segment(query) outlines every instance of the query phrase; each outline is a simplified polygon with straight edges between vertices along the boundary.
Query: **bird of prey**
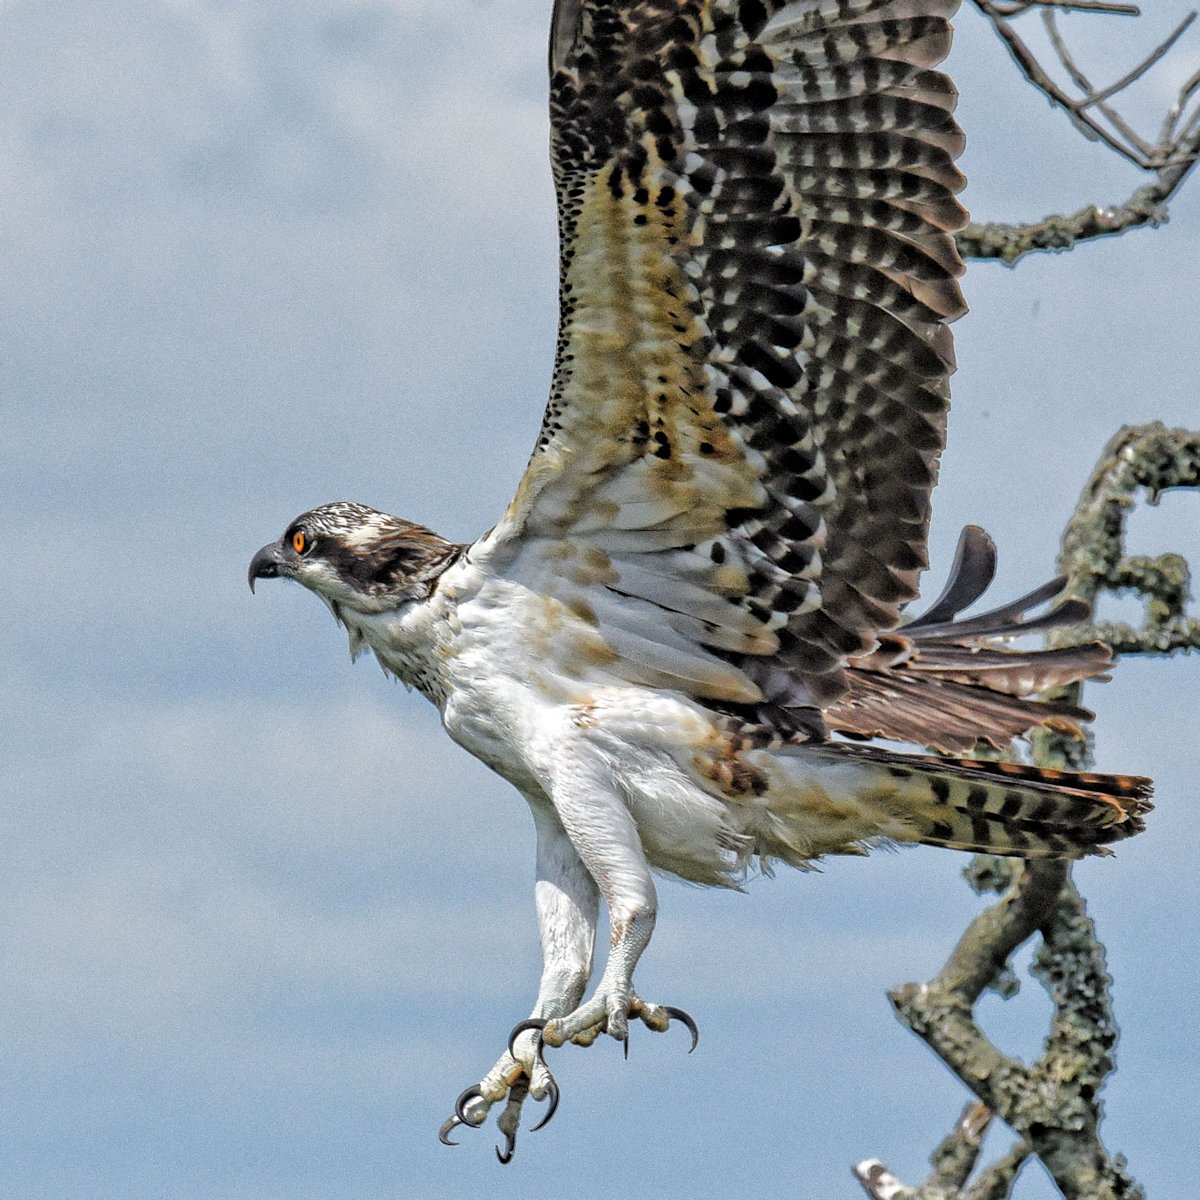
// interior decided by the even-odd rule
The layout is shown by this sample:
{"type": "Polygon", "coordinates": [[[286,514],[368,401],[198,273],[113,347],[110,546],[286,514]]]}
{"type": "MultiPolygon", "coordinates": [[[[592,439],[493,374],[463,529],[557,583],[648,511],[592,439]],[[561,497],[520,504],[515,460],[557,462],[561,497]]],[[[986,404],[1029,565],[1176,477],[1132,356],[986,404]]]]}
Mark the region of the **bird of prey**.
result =
{"type": "Polygon", "coordinates": [[[318,594],[360,650],[437,705],[449,736],[513,784],[531,805],[536,829],[536,908],[545,967],[530,1020],[519,1023],[495,1066],[463,1094],[442,1131],[481,1124],[495,1103],[510,1159],[523,1100],[558,1097],[542,1047],[628,1036],[631,1019],[659,1031],[688,1014],[638,995],[633,973],[656,924],[655,871],[703,885],[736,886],[750,871],[902,842],[1029,857],[1079,857],[1140,830],[1150,781],[951,757],[983,742],[1001,746],[1038,725],[1074,726],[1084,711],[1025,697],[1103,671],[1109,656],[1101,645],[1029,652],[1006,645],[1014,636],[1083,617],[1079,601],[1051,605],[1063,580],[975,618],[958,617],[990,584],[995,552],[981,529],[966,530],[946,590],[920,618],[907,617],[925,561],[930,498],[943,445],[953,356],[949,323],[964,311],[953,232],[964,224],[954,86],[939,72],[958,0],[556,0],[550,40],[551,147],[561,235],[560,324],[549,405],[527,471],[500,522],[469,546],[358,503],[335,502],[302,514],[252,559],[249,578],[290,577],[318,594]],[[599,903],[612,925],[607,960],[589,995],[599,903]],[[868,743],[879,738],[930,747],[932,756],[896,751],[868,743]]]}

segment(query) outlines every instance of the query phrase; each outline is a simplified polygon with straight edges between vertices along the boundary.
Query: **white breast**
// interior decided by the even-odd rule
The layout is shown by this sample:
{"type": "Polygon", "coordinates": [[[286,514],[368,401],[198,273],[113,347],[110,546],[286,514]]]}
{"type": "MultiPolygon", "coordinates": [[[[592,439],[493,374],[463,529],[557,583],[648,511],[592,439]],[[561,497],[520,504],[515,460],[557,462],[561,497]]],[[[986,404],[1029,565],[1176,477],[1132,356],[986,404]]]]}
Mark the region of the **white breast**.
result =
{"type": "Polygon", "coordinates": [[[353,642],[357,638],[371,649],[383,667],[409,687],[419,690],[438,707],[451,738],[516,786],[532,801],[546,803],[545,795],[529,763],[534,743],[544,740],[548,723],[567,705],[578,702],[584,694],[579,678],[570,678],[570,648],[591,631],[567,628],[581,623],[520,586],[493,578],[466,557],[442,576],[432,597],[385,614],[344,614],[353,642]]]}

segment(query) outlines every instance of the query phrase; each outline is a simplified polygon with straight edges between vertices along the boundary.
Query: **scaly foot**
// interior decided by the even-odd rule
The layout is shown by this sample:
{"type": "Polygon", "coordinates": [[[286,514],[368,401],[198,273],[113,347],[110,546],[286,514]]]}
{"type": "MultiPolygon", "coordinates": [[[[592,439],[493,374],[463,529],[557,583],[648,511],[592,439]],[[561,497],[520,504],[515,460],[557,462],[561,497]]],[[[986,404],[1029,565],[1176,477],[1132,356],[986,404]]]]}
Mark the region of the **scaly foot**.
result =
{"type": "Polygon", "coordinates": [[[635,1016],[656,1033],[666,1031],[673,1019],[685,1024],[691,1036],[690,1054],[698,1046],[698,1028],[692,1017],[680,1008],[650,1004],[635,996],[618,1005],[601,993],[565,1017],[552,1020],[533,1018],[520,1022],[510,1033],[508,1050],[480,1083],[466,1089],[456,1101],[454,1114],[442,1125],[438,1136],[443,1145],[455,1145],[448,1135],[459,1126],[481,1127],[493,1105],[501,1100],[507,1101],[497,1123],[505,1139],[505,1149],[495,1148],[502,1164],[512,1160],[523,1102],[529,1097],[538,1100],[549,1097],[546,1113],[530,1132],[540,1130],[554,1115],[559,1103],[559,1089],[542,1056],[542,1044],[560,1046],[569,1040],[581,1045],[590,1045],[604,1031],[622,1041],[628,1057],[628,1019],[635,1016]]]}
{"type": "MultiPolygon", "coordinates": [[[[653,1004],[634,995],[615,990],[610,992],[600,991],[590,1000],[565,1017],[542,1023],[542,1042],[555,1048],[569,1041],[588,1045],[604,1032],[624,1043],[628,1055],[629,1017],[639,1018],[651,1031],[665,1032],[673,1018],[687,1027],[691,1036],[690,1054],[697,1047],[699,1034],[697,1024],[690,1015],[680,1008],[653,1004]]],[[[518,1028],[535,1026],[536,1022],[524,1022],[518,1028]]]]}
{"type": "MultiPolygon", "coordinates": [[[[463,1091],[456,1101],[454,1114],[442,1125],[438,1135],[443,1145],[458,1145],[449,1139],[449,1134],[460,1125],[477,1128],[483,1124],[492,1106],[500,1100],[507,1101],[497,1123],[506,1141],[504,1150],[496,1147],[497,1156],[503,1164],[512,1160],[522,1106],[527,1097],[539,1100],[549,1097],[547,1112],[531,1131],[541,1129],[553,1116],[559,1103],[559,1089],[542,1056],[540,1037],[534,1036],[530,1022],[521,1022],[510,1036],[508,1050],[481,1082],[463,1091]]],[[[543,1022],[535,1022],[534,1026],[539,1030],[543,1022]]]]}

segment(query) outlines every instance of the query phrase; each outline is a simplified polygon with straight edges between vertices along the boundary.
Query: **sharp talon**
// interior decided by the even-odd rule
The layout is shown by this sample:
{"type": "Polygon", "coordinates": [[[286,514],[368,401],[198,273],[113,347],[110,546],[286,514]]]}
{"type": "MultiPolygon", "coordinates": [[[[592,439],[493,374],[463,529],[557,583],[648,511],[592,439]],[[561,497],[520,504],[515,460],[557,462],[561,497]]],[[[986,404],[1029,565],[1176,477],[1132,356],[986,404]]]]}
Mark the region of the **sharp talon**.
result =
{"type": "Polygon", "coordinates": [[[456,1146],[460,1143],[450,1140],[448,1136],[451,1131],[459,1125],[464,1123],[456,1113],[445,1121],[438,1132],[438,1140],[445,1146],[456,1146]]]}
{"type": "Polygon", "coordinates": [[[506,1165],[512,1160],[515,1150],[515,1143],[516,1137],[515,1132],[506,1134],[506,1144],[505,1149],[502,1153],[498,1146],[495,1148],[497,1157],[501,1163],[506,1165]]]}
{"type": "Polygon", "coordinates": [[[548,1075],[548,1083],[547,1087],[548,1103],[547,1111],[540,1121],[531,1128],[530,1132],[536,1132],[548,1124],[556,1112],[560,1098],[558,1086],[552,1075],[548,1075]]]}
{"type": "Polygon", "coordinates": [[[671,1006],[663,1006],[664,1010],[670,1017],[679,1021],[685,1025],[691,1034],[691,1043],[688,1053],[692,1053],[697,1048],[699,1037],[698,1026],[692,1017],[682,1009],[671,1006]]]}
{"type": "MultiPolygon", "coordinates": [[[[540,1033],[545,1027],[548,1022],[544,1019],[531,1018],[519,1022],[511,1031],[508,1042],[509,1053],[516,1059],[514,1046],[516,1040],[521,1033],[530,1030],[536,1030],[540,1033]]],[[[540,1037],[536,1041],[537,1051],[537,1056],[540,1060],[542,1054],[540,1037]]]]}
{"type": "MultiPolygon", "coordinates": [[[[470,1120],[465,1111],[465,1104],[472,1098],[483,1098],[479,1085],[474,1085],[462,1091],[455,1103],[455,1118],[458,1123],[467,1125],[473,1128],[477,1127],[476,1123],[470,1120]]],[[[443,1131],[448,1132],[444,1126],[443,1131]]]]}
{"type": "Polygon", "coordinates": [[[628,1062],[629,1054],[629,1048],[630,1038],[628,1032],[623,1042],[623,1052],[624,1060],[628,1062]]]}

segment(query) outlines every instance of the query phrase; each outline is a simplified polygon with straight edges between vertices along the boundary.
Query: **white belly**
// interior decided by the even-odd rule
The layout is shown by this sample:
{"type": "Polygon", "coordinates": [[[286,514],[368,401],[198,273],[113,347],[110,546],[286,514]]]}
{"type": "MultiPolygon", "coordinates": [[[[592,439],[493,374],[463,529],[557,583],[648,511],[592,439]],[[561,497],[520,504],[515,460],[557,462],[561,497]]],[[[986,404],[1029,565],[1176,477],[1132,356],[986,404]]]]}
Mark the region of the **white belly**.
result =
{"type": "Polygon", "coordinates": [[[687,699],[635,686],[595,688],[589,701],[546,703],[526,681],[492,674],[482,688],[456,688],[442,711],[445,725],[452,738],[519,789],[533,806],[551,804],[556,763],[576,739],[603,756],[612,785],[632,815],[647,860],[653,868],[698,883],[727,886],[741,878],[754,849],[753,839],[737,832],[737,815],[716,790],[707,789],[690,767],[692,748],[711,734],[711,725],[705,712],[687,699]]]}

